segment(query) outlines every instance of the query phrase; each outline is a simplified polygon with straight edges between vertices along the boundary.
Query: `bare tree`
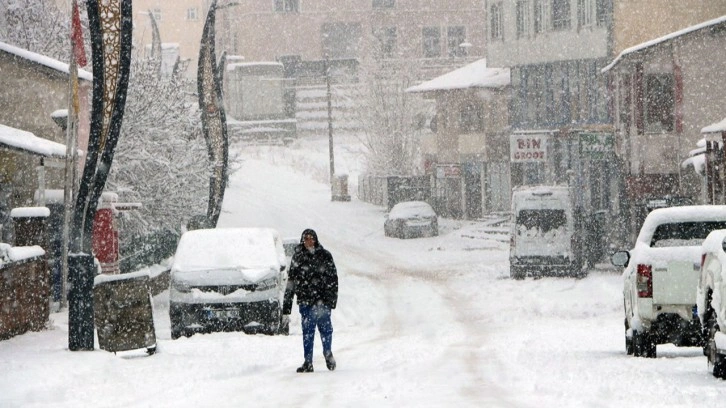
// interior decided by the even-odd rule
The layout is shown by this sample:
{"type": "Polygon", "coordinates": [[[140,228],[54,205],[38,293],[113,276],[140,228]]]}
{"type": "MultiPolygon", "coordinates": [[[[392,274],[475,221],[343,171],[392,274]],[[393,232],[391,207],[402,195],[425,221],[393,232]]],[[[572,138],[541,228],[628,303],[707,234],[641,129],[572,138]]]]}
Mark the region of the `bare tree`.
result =
{"type": "Polygon", "coordinates": [[[68,61],[70,54],[70,43],[69,39],[70,15],[59,9],[55,1],[21,0],[5,0],[0,3],[0,40],[21,48],[62,61],[68,61]]]}
{"type": "Polygon", "coordinates": [[[421,119],[427,110],[427,106],[418,95],[406,93],[407,88],[418,83],[419,71],[417,66],[410,61],[375,58],[363,61],[361,69],[362,84],[359,88],[361,93],[357,98],[359,107],[355,112],[361,124],[362,133],[360,138],[367,151],[367,169],[370,174],[385,175],[414,175],[420,173],[420,155],[421,119]]]}
{"type": "Polygon", "coordinates": [[[194,215],[205,213],[209,174],[205,143],[202,137],[196,96],[187,90],[193,88],[193,84],[181,75],[173,75],[169,78],[159,77],[156,66],[152,60],[136,58],[132,64],[132,71],[122,132],[116,151],[114,167],[109,178],[107,188],[120,193],[124,200],[137,201],[144,205],[140,210],[128,213],[124,222],[124,236],[131,237],[143,235],[160,230],[179,231],[180,227],[194,215]]]}

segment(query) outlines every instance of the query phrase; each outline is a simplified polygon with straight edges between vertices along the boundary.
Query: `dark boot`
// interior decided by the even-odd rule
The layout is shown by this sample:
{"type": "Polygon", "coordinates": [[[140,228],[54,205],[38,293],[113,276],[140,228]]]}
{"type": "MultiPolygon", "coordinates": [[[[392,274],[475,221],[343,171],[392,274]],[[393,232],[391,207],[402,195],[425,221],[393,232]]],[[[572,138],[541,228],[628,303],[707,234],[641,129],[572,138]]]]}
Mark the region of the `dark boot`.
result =
{"type": "Polygon", "coordinates": [[[301,366],[297,368],[296,372],[301,373],[305,373],[312,372],[314,371],[312,362],[305,361],[301,366]]]}
{"type": "Polygon", "coordinates": [[[331,371],[335,370],[336,366],[336,362],[331,351],[327,353],[324,353],[327,368],[331,371]]]}

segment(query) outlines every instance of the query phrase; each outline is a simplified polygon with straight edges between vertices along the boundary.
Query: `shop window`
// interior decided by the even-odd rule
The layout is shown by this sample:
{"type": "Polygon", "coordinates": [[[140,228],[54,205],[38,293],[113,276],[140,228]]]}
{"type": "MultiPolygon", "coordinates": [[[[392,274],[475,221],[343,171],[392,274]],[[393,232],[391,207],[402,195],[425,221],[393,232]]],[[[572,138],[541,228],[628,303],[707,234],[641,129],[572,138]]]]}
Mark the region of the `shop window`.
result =
{"type": "Polygon", "coordinates": [[[448,57],[464,57],[467,53],[465,48],[460,45],[466,42],[466,34],[465,27],[461,26],[452,26],[447,28],[448,50],[448,57]]]}
{"type": "Polygon", "coordinates": [[[502,3],[495,3],[491,5],[490,12],[490,33],[491,39],[499,40],[503,39],[502,30],[502,3]]]}
{"type": "Polygon", "coordinates": [[[392,58],[395,56],[397,40],[397,32],[396,27],[381,27],[374,30],[374,35],[377,39],[379,48],[378,50],[381,58],[392,58]]]}
{"type": "Polygon", "coordinates": [[[479,132],[483,131],[484,113],[484,108],[482,102],[471,102],[464,105],[463,106],[460,112],[459,119],[459,126],[461,131],[466,133],[471,132],[479,132]]]}
{"type": "Polygon", "coordinates": [[[517,0],[516,5],[516,34],[517,38],[523,38],[527,36],[529,23],[529,4],[528,0],[517,0]]]}
{"type": "Polygon", "coordinates": [[[395,5],[395,0],[373,0],[372,2],[372,6],[374,9],[387,8],[393,8],[395,5]]]}
{"type": "Polygon", "coordinates": [[[437,58],[441,56],[441,31],[439,27],[423,27],[423,54],[424,58],[437,58]]]}
{"type": "Polygon", "coordinates": [[[299,12],[299,0],[274,0],[274,11],[277,12],[295,12],[295,13],[299,12]]]}
{"type": "Polygon", "coordinates": [[[675,83],[673,74],[647,74],[645,77],[645,121],[646,131],[651,133],[666,132],[672,132],[674,129],[675,117],[674,113],[675,109],[674,86],[675,83]]]}
{"type": "Polygon", "coordinates": [[[570,0],[552,0],[552,26],[553,30],[567,30],[571,27],[570,4],[570,0]]]}

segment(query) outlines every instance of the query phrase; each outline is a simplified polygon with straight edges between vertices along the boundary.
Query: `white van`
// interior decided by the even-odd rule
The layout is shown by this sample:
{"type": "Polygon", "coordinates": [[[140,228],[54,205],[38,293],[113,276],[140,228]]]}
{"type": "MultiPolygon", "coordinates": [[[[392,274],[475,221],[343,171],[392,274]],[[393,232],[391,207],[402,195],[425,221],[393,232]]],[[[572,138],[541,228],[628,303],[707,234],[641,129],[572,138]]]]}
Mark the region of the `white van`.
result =
{"type": "Polygon", "coordinates": [[[514,189],[512,196],[512,227],[510,245],[510,276],[514,279],[522,279],[528,275],[536,276],[549,275],[582,277],[586,272],[583,268],[583,260],[580,242],[576,235],[576,221],[569,186],[526,186],[514,189]]]}

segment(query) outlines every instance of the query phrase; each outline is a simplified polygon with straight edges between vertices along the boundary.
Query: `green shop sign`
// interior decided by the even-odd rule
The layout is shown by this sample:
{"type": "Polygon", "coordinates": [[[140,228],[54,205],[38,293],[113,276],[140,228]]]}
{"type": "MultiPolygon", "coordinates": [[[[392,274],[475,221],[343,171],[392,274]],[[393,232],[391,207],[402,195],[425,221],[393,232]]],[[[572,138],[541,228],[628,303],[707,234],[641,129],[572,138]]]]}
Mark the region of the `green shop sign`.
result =
{"type": "Polygon", "coordinates": [[[612,133],[580,133],[580,153],[584,156],[588,156],[592,160],[603,160],[614,153],[614,138],[612,133]]]}

